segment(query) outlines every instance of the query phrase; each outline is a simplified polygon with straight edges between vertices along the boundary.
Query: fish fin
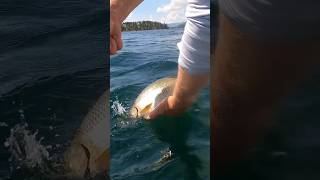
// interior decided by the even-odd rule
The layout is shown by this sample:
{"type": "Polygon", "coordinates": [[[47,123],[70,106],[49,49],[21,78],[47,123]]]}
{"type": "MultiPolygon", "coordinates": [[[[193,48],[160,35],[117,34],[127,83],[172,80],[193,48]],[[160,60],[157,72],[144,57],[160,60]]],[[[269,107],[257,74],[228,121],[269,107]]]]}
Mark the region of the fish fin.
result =
{"type": "Polygon", "coordinates": [[[140,111],[141,114],[145,114],[149,113],[149,112],[151,108],[152,104],[150,104],[145,107],[145,108],[140,111]]]}
{"type": "Polygon", "coordinates": [[[174,87],[165,87],[167,88],[163,88],[161,92],[161,93],[158,94],[154,102],[154,106],[156,107],[164,100],[173,94],[173,91],[174,87]]]}

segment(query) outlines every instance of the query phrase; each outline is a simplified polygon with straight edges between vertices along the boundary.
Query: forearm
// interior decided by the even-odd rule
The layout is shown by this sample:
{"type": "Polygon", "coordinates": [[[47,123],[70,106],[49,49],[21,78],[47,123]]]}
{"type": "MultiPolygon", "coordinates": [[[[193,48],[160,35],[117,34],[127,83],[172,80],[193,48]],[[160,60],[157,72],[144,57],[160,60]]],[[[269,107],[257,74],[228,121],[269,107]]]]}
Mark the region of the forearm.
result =
{"type": "Polygon", "coordinates": [[[122,23],[125,19],[126,19],[129,14],[144,0],[110,0],[110,14],[116,14],[122,23]]]}
{"type": "Polygon", "coordinates": [[[174,90],[173,97],[175,98],[175,102],[176,106],[184,110],[190,106],[195,100],[196,99],[199,92],[207,83],[209,78],[209,74],[201,75],[193,75],[189,74],[186,70],[179,66],[176,84],[174,90]]]}

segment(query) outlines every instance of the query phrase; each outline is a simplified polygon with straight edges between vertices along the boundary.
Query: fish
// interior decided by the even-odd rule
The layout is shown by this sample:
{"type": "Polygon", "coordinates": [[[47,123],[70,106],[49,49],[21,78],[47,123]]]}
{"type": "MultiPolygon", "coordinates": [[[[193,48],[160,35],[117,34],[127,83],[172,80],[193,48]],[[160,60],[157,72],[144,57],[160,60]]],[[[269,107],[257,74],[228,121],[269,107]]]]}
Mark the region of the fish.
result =
{"type": "Polygon", "coordinates": [[[130,110],[130,117],[133,118],[142,118],[149,119],[149,114],[153,109],[159,105],[159,103],[173,94],[174,87],[176,82],[176,78],[172,77],[167,77],[160,79],[147,86],[139,95],[136,99],[132,106],[130,110]]]}
{"type": "Polygon", "coordinates": [[[107,89],[94,105],[88,112],[84,118],[79,128],[75,134],[73,139],[64,154],[64,165],[69,177],[76,178],[90,178],[103,175],[108,176],[109,166],[109,149],[110,145],[109,132],[110,117],[109,108],[109,93],[107,89]]]}

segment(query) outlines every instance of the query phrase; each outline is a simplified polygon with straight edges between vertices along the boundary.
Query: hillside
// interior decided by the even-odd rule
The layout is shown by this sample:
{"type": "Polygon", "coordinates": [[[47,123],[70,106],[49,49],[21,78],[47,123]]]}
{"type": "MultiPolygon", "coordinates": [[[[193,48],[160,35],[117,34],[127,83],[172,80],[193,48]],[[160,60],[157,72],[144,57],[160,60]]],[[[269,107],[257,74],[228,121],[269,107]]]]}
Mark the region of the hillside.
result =
{"type": "Polygon", "coordinates": [[[169,28],[168,25],[163,23],[150,21],[141,21],[137,22],[124,22],[122,25],[122,31],[133,31],[148,30],[163,29],[167,29],[169,28]]]}

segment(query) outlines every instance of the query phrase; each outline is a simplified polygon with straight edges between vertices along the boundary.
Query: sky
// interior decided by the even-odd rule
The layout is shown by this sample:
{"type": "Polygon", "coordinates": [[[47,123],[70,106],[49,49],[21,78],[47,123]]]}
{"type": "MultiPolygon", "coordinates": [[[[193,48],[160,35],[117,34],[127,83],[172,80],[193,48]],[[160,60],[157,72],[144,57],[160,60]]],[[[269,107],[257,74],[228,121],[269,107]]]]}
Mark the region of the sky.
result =
{"type": "Polygon", "coordinates": [[[162,23],[170,23],[183,22],[186,20],[185,17],[185,11],[187,3],[187,0],[144,0],[127,18],[125,21],[127,22],[148,20],[161,22],[162,23]]]}

